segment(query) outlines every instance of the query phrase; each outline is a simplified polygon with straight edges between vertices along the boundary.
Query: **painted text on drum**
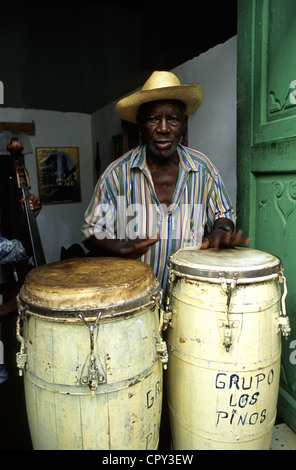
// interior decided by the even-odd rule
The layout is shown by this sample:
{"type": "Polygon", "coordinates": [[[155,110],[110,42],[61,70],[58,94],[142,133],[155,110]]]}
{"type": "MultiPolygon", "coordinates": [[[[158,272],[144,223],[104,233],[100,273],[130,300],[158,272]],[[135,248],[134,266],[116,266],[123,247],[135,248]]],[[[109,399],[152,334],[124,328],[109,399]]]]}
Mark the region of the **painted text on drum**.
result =
{"type": "Polygon", "coordinates": [[[258,412],[257,408],[260,404],[260,385],[266,384],[269,388],[274,381],[275,374],[273,368],[267,373],[259,373],[247,377],[243,375],[232,374],[228,377],[226,373],[217,373],[215,384],[217,390],[220,389],[224,390],[227,389],[235,393],[230,393],[228,405],[231,409],[227,411],[217,410],[217,416],[216,425],[221,424],[222,420],[228,420],[230,425],[251,425],[262,424],[266,419],[267,410],[265,408],[258,412]],[[249,390],[253,387],[252,393],[242,393],[237,395],[236,391],[244,391],[249,390]],[[247,412],[241,411],[246,407],[252,407],[257,404],[255,412],[253,408],[248,408],[247,412]]]}
{"type": "Polygon", "coordinates": [[[155,401],[159,396],[162,393],[160,381],[157,381],[155,385],[154,390],[149,390],[147,393],[147,407],[148,409],[152,407],[155,401]]]}
{"type": "MultiPolygon", "coordinates": [[[[162,383],[159,381],[157,381],[154,387],[147,392],[146,397],[146,403],[147,409],[149,409],[153,407],[157,402],[159,407],[159,399],[162,400],[162,383]]],[[[160,424],[159,422],[157,423],[152,423],[153,427],[150,431],[148,435],[146,435],[146,450],[150,449],[149,448],[150,443],[154,441],[157,437],[159,434],[160,428],[160,424]]]]}
{"type": "Polygon", "coordinates": [[[216,377],[216,389],[223,389],[227,388],[232,389],[234,386],[238,391],[239,389],[246,390],[251,389],[253,382],[253,378],[257,390],[262,382],[267,381],[268,385],[272,384],[274,380],[274,371],[275,370],[271,369],[268,374],[260,373],[254,375],[249,377],[244,376],[240,376],[237,374],[231,374],[228,379],[226,373],[218,373],[216,377]],[[225,380],[223,377],[221,376],[225,376],[225,380]]]}

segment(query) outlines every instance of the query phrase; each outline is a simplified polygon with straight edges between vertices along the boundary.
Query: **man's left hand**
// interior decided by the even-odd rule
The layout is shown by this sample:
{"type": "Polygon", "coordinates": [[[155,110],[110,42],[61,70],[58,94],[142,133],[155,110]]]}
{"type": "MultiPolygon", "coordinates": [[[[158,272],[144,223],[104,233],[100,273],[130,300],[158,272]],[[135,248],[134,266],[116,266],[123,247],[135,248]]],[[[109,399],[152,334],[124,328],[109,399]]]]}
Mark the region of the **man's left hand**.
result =
{"type": "Polygon", "coordinates": [[[202,244],[200,245],[200,249],[204,249],[213,248],[217,250],[224,248],[231,248],[236,246],[243,245],[247,246],[249,243],[249,238],[242,236],[242,229],[235,233],[226,232],[222,229],[216,228],[211,234],[204,238],[202,244]]]}

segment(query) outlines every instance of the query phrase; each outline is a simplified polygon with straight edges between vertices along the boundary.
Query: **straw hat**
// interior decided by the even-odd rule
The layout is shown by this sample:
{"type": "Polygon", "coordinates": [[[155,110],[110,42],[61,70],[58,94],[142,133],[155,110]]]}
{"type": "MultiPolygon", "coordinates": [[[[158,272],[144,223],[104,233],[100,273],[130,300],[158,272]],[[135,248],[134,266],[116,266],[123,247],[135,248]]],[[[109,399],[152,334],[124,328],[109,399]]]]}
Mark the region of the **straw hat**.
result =
{"type": "Polygon", "coordinates": [[[200,84],[181,85],[179,80],[172,72],[154,71],[144,85],[142,90],[136,92],[131,95],[124,98],[119,101],[116,106],[115,111],[120,118],[133,123],[137,123],[137,115],[139,107],[143,104],[151,101],[168,100],[178,100],[182,102],[186,105],[186,114],[189,116],[193,114],[199,107],[202,103],[203,99],[203,91],[200,84]]]}

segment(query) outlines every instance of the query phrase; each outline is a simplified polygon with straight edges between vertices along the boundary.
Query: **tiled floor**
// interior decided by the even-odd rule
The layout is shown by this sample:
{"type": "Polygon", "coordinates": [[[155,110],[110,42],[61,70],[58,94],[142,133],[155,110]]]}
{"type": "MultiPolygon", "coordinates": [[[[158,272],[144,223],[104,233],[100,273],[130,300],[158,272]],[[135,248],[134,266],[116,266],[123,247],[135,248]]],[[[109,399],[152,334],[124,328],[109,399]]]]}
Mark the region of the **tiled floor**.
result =
{"type": "Polygon", "coordinates": [[[296,450],[296,433],[295,433],[287,426],[288,425],[284,423],[282,424],[276,425],[274,428],[272,441],[271,446],[271,450],[296,450]]]}

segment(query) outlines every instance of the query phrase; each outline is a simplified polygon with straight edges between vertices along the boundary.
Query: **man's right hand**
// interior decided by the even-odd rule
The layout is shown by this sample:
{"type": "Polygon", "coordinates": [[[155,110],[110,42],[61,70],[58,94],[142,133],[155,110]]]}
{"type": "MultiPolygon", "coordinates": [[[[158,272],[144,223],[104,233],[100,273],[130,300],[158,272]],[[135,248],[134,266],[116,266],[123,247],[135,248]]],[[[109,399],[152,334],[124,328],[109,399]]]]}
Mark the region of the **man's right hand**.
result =
{"type": "Polygon", "coordinates": [[[145,254],[152,245],[158,242],[160,238],[160,234],[158,234],[152,238],[146,239],[139,239],[123,241],[115,239],[98,239],[94,236],[90,237],[89,239],[84,242],[85,246],[95,255],[96,253],[101,256],[103,255],[107,256],[111,255],[121,257],[132,259],[138,259],[141,255],[145,254]]]}

